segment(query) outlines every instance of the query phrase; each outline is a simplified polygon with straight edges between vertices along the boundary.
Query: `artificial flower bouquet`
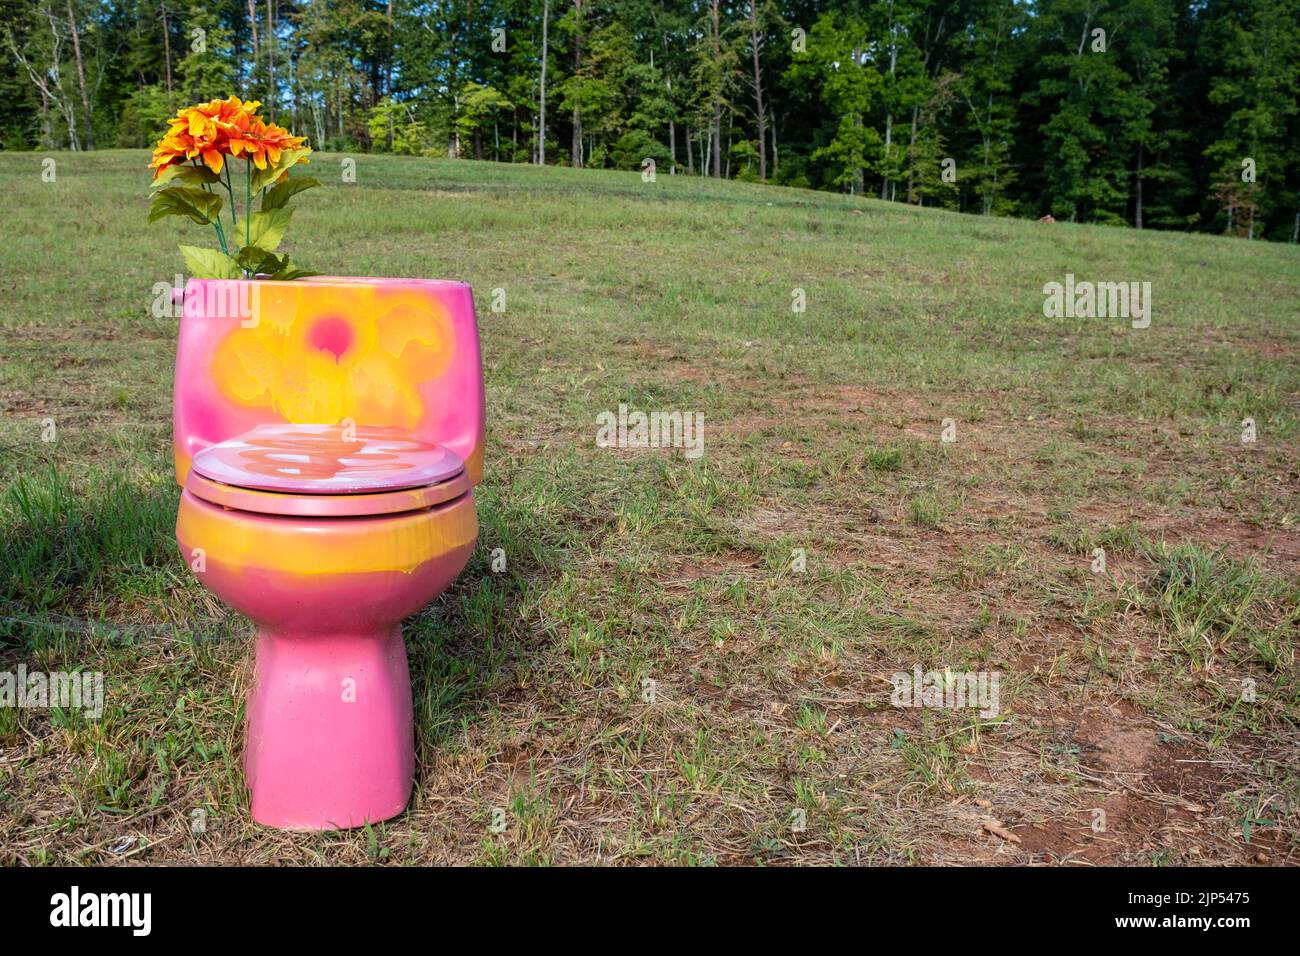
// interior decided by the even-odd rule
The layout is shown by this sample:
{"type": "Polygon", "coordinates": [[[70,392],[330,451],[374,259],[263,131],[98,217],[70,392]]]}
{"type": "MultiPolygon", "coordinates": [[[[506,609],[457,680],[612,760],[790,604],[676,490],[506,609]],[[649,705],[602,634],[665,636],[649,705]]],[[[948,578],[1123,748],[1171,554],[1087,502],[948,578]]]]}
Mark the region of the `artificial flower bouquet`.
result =
{"type": "Polygon", "coordinates": [[[152,186],[154,193],[148,221],[178,214],[214,228],[221,249],[180,245],[189,272],[193,277],[231,279],[261,277],[284,280],[319,274],[291,267],[288,254],[276,255],[293,213],[287,204],[294,195],[321,183],[312,177],[288,178],[288,171],[295,165],[308,162],[306,140],[277,125],[265,122],[257,113],[259,101],[242,101],[234,95],[180,110],[155,148],[151,168],[156,169],[152,186]],[[241,178],[233,160],[243,159],[243,213],[240,217],[236,200],[241,178]],[[222,222],[223,189],[229,198],[229,233],[222,222]],[[253,211],[254,198],[259,199],[259,210],[253,211]]]}

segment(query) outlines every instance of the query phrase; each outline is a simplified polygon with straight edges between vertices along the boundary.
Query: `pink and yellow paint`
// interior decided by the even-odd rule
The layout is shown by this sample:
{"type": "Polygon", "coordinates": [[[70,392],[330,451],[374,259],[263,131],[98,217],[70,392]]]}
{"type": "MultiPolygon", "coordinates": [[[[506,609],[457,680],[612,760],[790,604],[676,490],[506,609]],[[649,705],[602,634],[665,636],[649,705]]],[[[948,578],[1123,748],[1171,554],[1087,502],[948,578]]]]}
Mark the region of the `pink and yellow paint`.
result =
{"type": "Polygon", "coordinates": [[[472,292],[466,284],[409,280],[322,278],[295,282],[191,280],[185,291],[174,390],[174,458],[182,495],[176,530],[181,553],[205,587],[257,624],[255,680],[248,703],[245,766],[255,821],[295,830],[358,826],[400,814],[410,797],[414,768],[411,694],[400,621],[440,595],[465,567],[478,535],[472,487],[482,476],[485,404],[472,292]]]}

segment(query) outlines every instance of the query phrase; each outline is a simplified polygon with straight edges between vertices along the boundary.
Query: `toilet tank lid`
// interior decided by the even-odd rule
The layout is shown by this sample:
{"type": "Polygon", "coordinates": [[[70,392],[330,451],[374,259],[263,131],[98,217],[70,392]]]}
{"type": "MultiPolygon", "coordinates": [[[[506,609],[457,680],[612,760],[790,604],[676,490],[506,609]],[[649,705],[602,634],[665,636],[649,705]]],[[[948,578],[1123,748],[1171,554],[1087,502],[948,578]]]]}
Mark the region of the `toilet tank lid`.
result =
{"type": "Polygon", "coordinates": [[[202,476],[234,487],[295,494],[354,494],[422,487],[450,479],[464,470],[464,461],[451,450],[416,437],[398,428],[326,425],[262,424],[236,437],[204,449],[195,455],[192,468],[202,476]]]}

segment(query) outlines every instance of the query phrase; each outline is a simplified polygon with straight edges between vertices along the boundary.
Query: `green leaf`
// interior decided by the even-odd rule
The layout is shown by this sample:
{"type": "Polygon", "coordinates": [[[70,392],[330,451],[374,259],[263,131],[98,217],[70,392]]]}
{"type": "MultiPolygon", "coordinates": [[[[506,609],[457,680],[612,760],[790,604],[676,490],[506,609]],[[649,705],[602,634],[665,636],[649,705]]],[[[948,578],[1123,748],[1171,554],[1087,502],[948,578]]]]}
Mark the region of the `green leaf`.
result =
{"type": "Polygon", "coordinates": [[[268,251],[274,251],[282,240],[293,213],[291,209],[275,209],[268,212],[253,213],[249,218],[249,232],[248,243],[268,251]]]}
{"type": "Polygon", "coordinates": [[[305,277],[320,275],[318,272],[294,268],[290,266],[290,256],[286,254],[279,257],[274,270],[268,267],[276,257],[271,257],[265,261],[262,271],[268,279],[276,281],[289,281],[305,277]]]}
{"type": "Polygon", "coordinates": [[[157,188],[175,179],[179,179],[183,182],[197,185],[206,184],[213,184],[219,182],[219,177],[206,166],[198,166],[178,164],[173,164],[163,168],[156,178],[152,182],[150,188],[157,188]]]}
{"type": "Polygon", "coordinates": [[[311,177],[301,177],[287,180],[274,186],[265,193],[261,202],[261,210],[265,212],[285,207],[291,197],[304,190],[320,185],[319,180],[311,177]]]}
{"type": "Polygon", "coordinates": [[[320,275],[323,273],[306,270],[286,268],[270,276],[271,279],[278,281],[289,281],[305,277],[320,275]]]}
{"type": "Polygon", "coordinates": [[[259,192],[263,189],[271,186],[277,179],[309,152],[304,149],[288,149],[281,152],[280,162],[273,166],[269,166],[264,170],[258,170],[254,167],[251,185],[253,192],[259,192]]]}
{"type": "Polygon", "coordinates": [[[170,215],[185,216],[202,225],[209,224],[218,217],[223,204],[221,197],[198,188],[174,186],[157,191],[151,202],[148,220],[152,222],[170,215]]]}
{"type": "Polygon", "coordinates": [[[160,190],[154,197],[150,207],[148,221],[152,222],[170,215],[183,215],[202,225],[210,224],[217,218],[222,207],[222,200],[220,196],[199,188],[174,186],[160,190]]]}
{"type": "Polygon", "coordinates": [[[237,262],[227,255],[217,250],[183,245],[179,246],[191,276],[198,278],[233,279],[242,278],[243,274],[237,262]]]}
{"type": "Polygon", "coordinates": [[[241,248],[235,259],[236,263],[247,273],[254,275],[263,274],[273,275],[286,267],[288,263],[288,256],[278,257],[273,253],[254,245],[241,248]]]}

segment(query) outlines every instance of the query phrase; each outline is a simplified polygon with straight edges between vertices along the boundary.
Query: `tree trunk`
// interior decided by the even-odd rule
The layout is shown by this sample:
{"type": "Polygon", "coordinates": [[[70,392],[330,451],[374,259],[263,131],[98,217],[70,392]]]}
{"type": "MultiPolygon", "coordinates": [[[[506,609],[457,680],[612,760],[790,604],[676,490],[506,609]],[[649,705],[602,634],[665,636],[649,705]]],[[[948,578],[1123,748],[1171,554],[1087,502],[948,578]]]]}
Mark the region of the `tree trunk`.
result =
{"type": "MultiPolygon", "coordinates": [[[[718,87],[721,82],[721,77],[713,77],[714,88],[711,92],[712,102],[711,142],[710,147],[712,154],[711,159],[712,177],[721,179],[721,91],[718,87]]],[[[711,0],[711,38],[715,69],[721,62],[720,21],[719,0],[711,0]]]]}
{"type": "MultiPolygon", "coordinates": [[[[864,172],[861,166],[855,163],[853,172],[852,195],[865,195],[865,179],[864,172]]],[[[863,125],[863,119],[861,113],[856,113],[854,117],[854,125],[855,129],[861,129],[863,125]]]]}
{"type": "MultiPolygon", "coordinates": [[[[671,159],[670,166],[670,174],[675,175],[676,169],[676,128],[674,120],[671,115],[668,122],[669,128],[670,150],[671,159]]],[[[672,84],[671,75],[666,78],[666,85],[669,95],[670,105],[672,98],[672,84]]],[[[689,156],[689,142],[687,150],[689,156]]]]}
{"type": "MultiPolygon", "coordinates": [[[[884,155],[887,163],[889,157],[892,139],[892,113],[887,112],[884,148],[884,155]]],[[[888,197],[890,182],[887,170],[882,179],[881,194],[882,201],[888,197]]]]}
{"type": "MultiPolygon", "coordinates": [[[[268,72],[268,111],[269,117],[273,122],[275,118],[276,88],[276,74],[275,69],[276,47],[275,26],[276,16],[274,4],[274,0],[267,0],[267,32],[266,37],[268,72]]],[[[389,148],[392,149],[392,125],[390,121],[389,128],[389,148]]]]}
{"type": "Polygon", "coordinates": [[[89,151],[94,149],[92,114],[85,76],[84,64],[79,43],[79,33],[74,14],[71,0],[67,1],[68,18],[73,46],[84,116],[85,136],[86,147],[89,151]]]}
{"type": "Polygon", "coordinates": [[[1138,146],[1136,178],[1135,228],[1139,230],[1143,229],[1143,174],[1144,152],[1143,144],[1139,142],[1138,146]]]}
{"type": "MultiPolygon", "coordinates": [[[[571,144],[571,165],[575,168],[581,168],[583,160],[582,126],[580,112],[575,104],[572,115],[573,129],[571,144]]],[[[574,44],[574,78],[578,76],[581,70],[582,36],[582,0],[574,0],[576,30],[574,44]]]]}
{"type": "MultiPolygon", "coordinates": [[[[52,68],[48,76],[34,67],[15,42],[12,33],[6,32],[5,39],[11,55],[21,65],[40,94],[42,130],[42,147],[49,149],[56,148],[50,110],[52,104],[57,107],[65,122],[71,150],[75,152],[80,150],[75,108],[63,88],[57,69],[52,68]],[[53,84],[53,88],[47,83],[47,79],[53,84]]],[[[60,61],[60,37],[51,17],[50,26],[54,41],[52,61],[55,68],[60,61]]]]}
{"type": "Polygon", "coordinates": [[[766,115],[763,102],[760,57],[759,49],[760,43],[758,28],[757,5],[758,0],[750,0],[750,22],[757,123],[758,127],[759,169],[760,180],[767,181],[766,145],[766,115]]]}
{"type": "Polygon", "coordinates": [[[692,140],[690,126],[688,122],[685,127],[685,149],[687,160],[687,169],[688,173],[693,175],[695,171],[694,154],[692,148],[692,140]]]}
{"type": "MultiPolygon", "coordinates": [[[[896,74],[897,51],[897,44],[893,42],[893,0],[890,0],[886,33],[891,37],[889,74],[892,79],[896,74]]],[[[887,110],[884,155],[887,164],[889,159],[892,141],[892,110],[887,110]]],[[[882,201],[892,195],[887,165],[886,171],[882,179],[881,197],[882,201]]]]}
{"type": "Polygon", "coordinates": [[[772,144],[771,151],[773,175],[776,176],[779,171],[779,154],[777,140],[777,125],[774,112],[771,117],[771,122],[772,144]]]}
{"type": "MultiPolygon", "coordinates": [[[[385,95],[391,99],[393,88],[394,29],[393,4],[392,0],[387,0],[387,17],[388,47],[386,57],[385,95]]],[[[390,150],[392,148],[390,131],[390,150]]]]}
{"type": "Polygon", "coordinates": [[[985,178],[982,188],[983,195],[982,200],[982,214],[986,216],[990,215],[994,196],[995,183],[990,183],[987,177],[990,175],[989,166],[991,151],[990,137],[985,133],[982,138],[983,144],[984,168],[983,174],[985,178]]]}
{"type": "MultiPolygon", "coordinates": [[[[51,148],[55,139],[55,130],[49,119],[49,97],[42,88],[40,92],[40,143],[45,148],[51,148]]],[[[1296,212],[1296,222],[1300,222],[1300,212],[1296,212]]]]}
{"type": "MultiPolygon", "coordinates": [[[[256,73],[259,56],[259,46],[257,26],[256,0],[247,0],[247,6],[251,28],[252,48],[252,62],[249,76],[250,80],[250,91],[255,81],[256,73]]],[[[340,126],[341,124],[341,112],[340,114],[340,126]]]]}
{"type": "Polygon", "coordinates": [[[726,154],[725,167],[723,178],[731,179],[730,168],[730,162],[733,143],[733,138],[730,130],[734,128],[734,111],[729,108],[727,121],[729,130],[728,147],[726,154]]]}
{"type": "Polygon", "coordinates": [[[670,143],[670,175],[675,175],[677,162],[676,153],[676,134],[675,115],[672,92],[672,77],[668,70],[669,59],[668,38],[667,32],[661,32],[661,41],[664,50],[665,80],[670,112],[668,122],[668,127],[670,143]]]}
{"type": "MultiPolygon", "coordinates": [[[[449,143],[449,157],[453,159],[459,159],[461,155],[459,127],[457,123],[453,122],[451,128],[451,135],[449,143]]],[[[459,95],[453,95],[453,116],[459,115],[459,95]]]]}
{"type": "Polygon", "coordinates": [[[540,80],[540,103],[537,159],[538,165],[545,165],[546,115],[546,84],[548,49],[549,0],[544,0],[542,58],[540,80]]]}
{"type": "Polygon", "coordinates": [[[910,156],[908,166],[907,200],[909,204],[913,201],[915,161],[916,156],[915,149],[915,143],[917,132],[919,106],[913,106],[909,147],[910,156]]]}
{"type": "Polygon", "coordinates": [[[721,98],[715,99],[711,128],[711,173],[714,178],[721,178],[721,157],[722,153],[720,140],[721,130],[721,98]]]}
{"type": "Polygon", "coordinates": [[[165,55],[165,74],[166,90],[170,94],[173,89],[168,13],[166,3],[160,3],[163,32],[163,36],[165,55]]]}

